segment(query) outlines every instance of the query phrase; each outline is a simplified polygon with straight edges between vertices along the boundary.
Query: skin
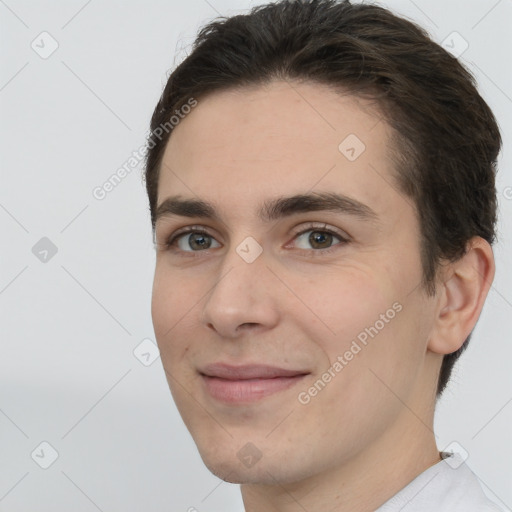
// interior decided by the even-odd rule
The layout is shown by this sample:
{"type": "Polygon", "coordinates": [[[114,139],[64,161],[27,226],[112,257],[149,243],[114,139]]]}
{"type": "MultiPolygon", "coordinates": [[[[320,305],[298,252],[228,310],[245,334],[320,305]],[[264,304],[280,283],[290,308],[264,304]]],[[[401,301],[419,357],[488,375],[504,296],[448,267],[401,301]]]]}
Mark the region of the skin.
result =
{"type": "Polygon", "coordinates": [[[419,225],[412,200],[399,192],[392,179],[393,162],[389,155],[390,128],[368,101],[340,95],[320,84],[277,81],[263,86],[218,92],[201,99],[191,113],[175,127],[164,154],[159,183],[158,204],[170,195],[213,202],[221,220],[172,216],[159,218],[156,227],[157,256],[152,299],[152,318],[161,357],[173,398],[207,468],[227,482],[240,483],[246,511],[374,511],[423,471],[440,460],[433,430],[435,390],[443,355],[457,350],[475,325],[495,273],[491,246],[481,238],[473,238],[463,259],[441,266],[436,297],[428,297],[420,285],[422,273],[419,248],[419,225]],[[227,405],[214,400],[205,390],[197,368],[216,361],[238,364],[258,362],[311,372],[298,385],[249,405],[227,405]],[[377,222],[368,222],[345,213],[314,210],[265,223],[256,215],[261,203],[267,199],[301,193],[334,191],[355,198],[377,212],[377,222]],[[299,393],[308,390],[366,328],[372,326],[397,302],[403,307],[305,406],[297,400],[299,393]],[[180,228],[198,225],[209,231],[211,247],[207,250],[193,246],[185,233],[173,250],[165,247],[165,240],[180,228]],[[308,222],[323,223],[349,240],[346,244],[333,236],[329,254],[307,241],[312,230],[308,222]],[[355,134],[367,147],[352,163],[337,148],[349,134],[355,134]],[[235,250],[248,235],[254,238],[264,250],[252,263],[245,262],[235,250]],[[262,457],[251,467],[244,465],[236,453],[250,442],[262,457]]]}

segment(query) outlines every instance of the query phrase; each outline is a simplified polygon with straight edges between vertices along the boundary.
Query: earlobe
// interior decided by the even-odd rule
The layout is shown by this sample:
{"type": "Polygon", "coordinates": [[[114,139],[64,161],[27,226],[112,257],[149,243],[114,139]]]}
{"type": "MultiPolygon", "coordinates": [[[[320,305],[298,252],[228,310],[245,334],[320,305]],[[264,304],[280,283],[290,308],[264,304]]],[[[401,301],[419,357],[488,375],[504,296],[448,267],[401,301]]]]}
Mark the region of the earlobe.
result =
{"type": "Polygon", "coordinates": [[[473,329],[479,317],[495,274],[495,265],[492,249],[488,242],[480,237],[474,237],[468,242],[466,254],[457,261],[447,265],[443,282],[439,285],[440,289],[438,307],[432,333],[427,347],[433,352],[441,354],[448,354],[454,352],[460,348],[473,329]]]}

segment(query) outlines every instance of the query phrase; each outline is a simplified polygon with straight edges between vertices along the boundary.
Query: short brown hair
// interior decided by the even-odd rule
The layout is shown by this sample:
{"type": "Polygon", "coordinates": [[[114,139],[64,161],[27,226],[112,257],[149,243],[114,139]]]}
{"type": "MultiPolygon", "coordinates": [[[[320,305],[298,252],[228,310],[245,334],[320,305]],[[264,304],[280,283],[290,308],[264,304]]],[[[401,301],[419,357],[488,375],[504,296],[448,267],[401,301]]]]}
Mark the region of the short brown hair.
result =
{"type": "MultiPolygon", "coordinates": [[[[338,90],[375,100],[386,122],[394,129],[393,148],[396,187],[414,201],[421,230],[422,285],[428,295],[434,295],[437,271],[442,260],[455,261],[465,254],[468,240],[477,235],[494,244],[497,204],[495,184],[496,161],[501,145],[499,129],[492,112],[477,90],[475,78],[459,61],[432,40],[421,27],[379,6],[332,0],[290,1],[285,0],[253,8],[248,14],[216,19],[201,29],[190,53],[170,75],[151,119],[151,133],[169,121],[170,117],[193,97],[199,100],[212,92],[267,83],[276,79],[308,81],[327,85],[338,90]]],[[[165,147],[172,131],[167,132],[147,147],[145,175],[152,225],[154,229],[160,167],[165,147]]],[[[471,333],[459,350],[444,356],[437,387],[438,398],[448,383],[454,364],[469,343],[471,333]]]]}

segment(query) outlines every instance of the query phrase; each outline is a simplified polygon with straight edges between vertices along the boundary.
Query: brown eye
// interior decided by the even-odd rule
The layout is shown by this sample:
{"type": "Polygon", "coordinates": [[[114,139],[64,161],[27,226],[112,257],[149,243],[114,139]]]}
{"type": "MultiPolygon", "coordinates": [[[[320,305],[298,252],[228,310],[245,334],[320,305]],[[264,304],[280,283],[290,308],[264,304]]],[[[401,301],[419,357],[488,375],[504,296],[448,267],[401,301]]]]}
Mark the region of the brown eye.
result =
{"type": "Polygon", "coordinates": [[[297,248],[311,251],[312,249],[318,251],[322,250],[327,250],[336,245],[341,244],[348,241],[339,235],[328,230],[320,229],[316,229],[309,229],[301,232],[296,235],[296,244],[297,248]]]}
{"type": "Polygon", "coordinates": [[[308,238],[308,240],[312,247],[318,249],[326,248],[331,246],[333,238],[332,234],[324,231],[312,231],[308,238]]]}

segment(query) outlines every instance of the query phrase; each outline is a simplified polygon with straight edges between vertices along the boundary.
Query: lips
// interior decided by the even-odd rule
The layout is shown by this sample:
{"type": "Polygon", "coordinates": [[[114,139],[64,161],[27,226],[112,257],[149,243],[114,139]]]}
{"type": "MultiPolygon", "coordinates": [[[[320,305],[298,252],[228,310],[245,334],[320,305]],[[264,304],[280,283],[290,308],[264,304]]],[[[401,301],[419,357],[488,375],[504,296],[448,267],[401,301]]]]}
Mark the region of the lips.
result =
{"type": "Polygon", "coordinates": [[[257,364],[239,366],[235,366],[222,363],[216,363],[205,366],[199,373],[211,377],[215,377],[227,380],[271,379],[278,377],[294,377],[300,375],[304,375],[310,372],[303,370],[298,370],[286,369],[267,365],[257,364]]]}
{"type": "Polygon", "coordinates": [[[222,363],[215,363],[206,366],[200,370],[205,389],[212,398],[228,404],[248,404],[259,400],[270,395],[286,390],[295,385],[305,377],[310,371],[287,369],[266,365],[256,364],[240,366],[234,366],[222,363]]]}

